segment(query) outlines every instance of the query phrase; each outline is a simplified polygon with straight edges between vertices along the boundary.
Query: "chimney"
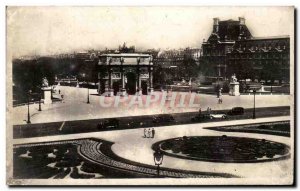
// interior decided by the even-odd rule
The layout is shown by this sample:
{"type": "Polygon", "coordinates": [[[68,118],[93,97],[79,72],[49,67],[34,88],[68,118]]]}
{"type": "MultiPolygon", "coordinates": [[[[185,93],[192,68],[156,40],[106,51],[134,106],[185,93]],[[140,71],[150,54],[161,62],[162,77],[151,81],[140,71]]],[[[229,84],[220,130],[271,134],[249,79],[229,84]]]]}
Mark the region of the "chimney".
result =
{"type": "Polygon", "coordinates": [[[218,33],[219,31],[219,18],[213,18],[214,23],[213,28],[213,33],[218,33]]]}
{"type": "Polygon", "coordinates": [[[240,25],[245,25],[245,18],[243,17],[239,17],[239,21],[240,25]]]}
{"type": "Polygon", "coordinates": [[[239,17],[239,24],[240,32],[239,36],[240,38],[238,39],[241,39],[241,36],[244,35],[244,31],[245,19],[244,17],[239,17]]]}

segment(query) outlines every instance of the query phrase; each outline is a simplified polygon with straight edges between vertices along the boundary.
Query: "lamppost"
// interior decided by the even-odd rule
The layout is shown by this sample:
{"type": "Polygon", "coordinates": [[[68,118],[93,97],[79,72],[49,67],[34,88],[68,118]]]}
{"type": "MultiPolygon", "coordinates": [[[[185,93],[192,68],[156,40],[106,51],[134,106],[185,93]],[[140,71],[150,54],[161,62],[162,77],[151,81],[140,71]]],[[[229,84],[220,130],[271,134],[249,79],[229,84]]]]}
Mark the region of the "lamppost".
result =
{"type": "Polygon", "coordinates": [[[39,97],[39,107],[38,111],[42,111],[41,106],[41,102],[42,94],[41,87],[40,86],[36,86],[39,88],[40,92],[38,93],[39,97]]]}
{"type": "Polygon", "coordinates": [[[253,89],[254,101],[253,114],[253,119],[256,119],[255,110],[255,99],[256,89],[253,89]]]}
{"type": "Polygon", "coordinates": [[[32,91],[30,89],[28,92],[28,111],[27,120],[27,124],[30,124],[31,123],[30,118],[30,112],[29,108],[30,100],[30,96],[32,91]]]}
{"type": "Polygon", "coordinates": [[[157,177],[159,177],[159,174],[160,166],[162,163],[163,159],[163,155],[158,148],[154,153],[153,155],[154,157],[154,162],[157,167],[157,177]]]}
{"type": "MultiPolygon", "coordinates": [[[[88,85],[89,85],[87,81],[86,81],[87,87],[87,91],[88,89],[87,94],[88,92],[87,97],[87,104],[90,104],[89,97],[89,89],[88,85]]],[[[85,78],[86,74],[84,72],[82,75],[84,79],[85,80],[87,79],[85,78]]]]}
{"type": "Polygon", "coordinates": [[[39,93],[39,107],[38,111],[42,111],[41,106],[41,93],[39,93]]]}
{"type": "Polygon", "coordinates": [[[88,89],[87,102],[87,104],[90,104],[89,97],[89,87],[87,87],[88,89]]]}

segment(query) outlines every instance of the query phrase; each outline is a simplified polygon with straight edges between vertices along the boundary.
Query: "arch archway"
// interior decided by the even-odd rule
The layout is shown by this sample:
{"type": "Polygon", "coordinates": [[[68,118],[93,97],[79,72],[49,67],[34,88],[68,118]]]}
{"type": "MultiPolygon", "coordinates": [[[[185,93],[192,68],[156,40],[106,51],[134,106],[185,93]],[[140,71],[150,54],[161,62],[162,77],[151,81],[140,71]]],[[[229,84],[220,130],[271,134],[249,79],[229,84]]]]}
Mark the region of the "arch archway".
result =
{"type": "Polygon", "coordinates": [[[132,94],[131,95],[136,93],[136,74],[132,72],[128,72],[127,74],[126,72],[126,77],[127,81],[125,87],[128,94],[132,94]]]}
{"type": "Polygon", "coordinates": [[[114,81],[112,85],[113,90],[114,94],[114,95],[118,95],[117,94],[120,90],[120,81],[114,81]]]}
{"type": "Polygon", "coordinates": [[[143,95],[147,95],[148,93],[148,86],[147,81],[143,80],[141,82],[142,93],[143,95]]]}

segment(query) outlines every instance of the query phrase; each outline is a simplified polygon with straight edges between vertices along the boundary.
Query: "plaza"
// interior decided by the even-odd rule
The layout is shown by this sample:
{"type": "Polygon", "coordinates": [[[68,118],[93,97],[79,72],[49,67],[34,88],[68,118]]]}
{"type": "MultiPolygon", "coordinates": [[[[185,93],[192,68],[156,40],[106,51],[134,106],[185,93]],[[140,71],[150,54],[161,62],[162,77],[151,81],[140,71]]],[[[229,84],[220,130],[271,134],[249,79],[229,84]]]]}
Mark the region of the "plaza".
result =
{"type": "MultiPolygon", "coordinates": [[[[221,137],[225,135],[229,137],[249,138],[272,141],[285,145],[291,150],[294,148],[290,137],[262,134],[258,132],[254,133],[238,132],[224,132],[207,129],[209,127],[215,127],[256,124],[273,122],[290,121],[291,116],[281,116],[279,117],[263,117],[255,119],[243,119],[237,120],[206,123],[201,123],[154,127],[156,133],[154,138],[144,138],[144,128],[138,128],[119,130],[82,133],[23,138],[17,138],[13,139],[13,146],[28,146],[41,143],[41,145],[46,144],[64,143],[75,142],[72,140],[78,140],[75,145],[82,144],[86,146],[87,150],[82,150],[81,156],[91,155],[91,158],[85,158],[86,160],[101,164],[106,156],[101,153],[97,154],[99,150],[90,151],[89,148],[94,148],[97,144],[92,139],[108,141],[112,143],[111,152],[119,158],[128,162],[123,163],[116,161],[111,157],[104,160],[119,167],[115,168],[129,168],[128,171],[134,174],[138,171],[156,174],[155,167],[153,160],[153,144],[163,140],[186,137],[204,136],[221,137]],[[79,142],[85,140],[88,142],[79,142]]],[[[42,105],[42,111],[38,111],[38,104],[34,104],[30,105],[31,120],[32,124],[52,122],[62,122],[61,129],[65,121],[84,120],[106,118],[115,118],[129,116],[133,116],[152,115],[173,113],[197,112],[200,108],[178,107],[169,107],[167,103],[164,107],[160,107],[157,103],[151,104],[147,107],[138,107],[138,105],[134,105],[129,108],[127,103],[122,103],[117,107],[102,107],[99,103],[99,96],[96,89],[89,90],[90,105],[86,103],[88,92],[87,88],[81,88],[61,86],[54,87],[57,93],[59,89],[61,94],[53,93],[54,98],[64,94],[64,100],[48,105],[42,105]]],[[[252,163],[246,162],[238,163],[232,162],[228,163],[196,160],[192,160],[164,155],[161,174],[168,177],[190,177],[207,178],[216,176],[233,176],[230,178],[246,178],[252,180],[256,183],[264,184],[270,176],[275,179],[279,178],[278,184],[282,184],[289,183],[289,179],[283,178],[289,176],[293,168],[293,163],[291,159],[293,155],[292,152],[290,157],[280,160],[274,160],[263,162],[256,162],[252,163]],[[191,172],[199,174],[191,174],[191,172]]],[[[208,107],[217,112],[219,110],[229,110],[234,107],[253,108],[253,95],[245,95],[235,96],[223,95],[223,104],[218,104],[216,95],[204,94],[196,94],[194,102],[200,105],[203,110],[208,107]]],[[[271,107],[288,106],[293,96],[287,95],[256,95],[256,107],[260,108],[265,107],[271,107]]],[[[15,125],[26,124],[27,105],[14,107],[15,125]]],[[[75,172],[74,167],[69,171],[67,176],[62,176],[66,180],[71,179],[70,175],[75,172]]],[[[108,97],[102,96],[107,103],[112,101],[118,97],[108,97]]],[[[147,98],[147,95],[139,96],[144,102],[147,98]]],[[[174,102],[179,103],[181,98],[176,98],[174,102]]],[[[79,165],[79,173],[84,173],[79,165]]],[[[224,184],[230,184],[230,181],[225,180],[224,184]]],[[[188,98],[192,93],[186,93],[188,98]]],[[[104,178],[98,174],[96,177],[104,178]]],[[[161,96],[164,93],[158,92],[161,96]]]]}
{"type": "MultiPolygon", "coordinates": [[[[161,107],[156,104],[150,104],[149,107],[140,107],[136,104],[129,108],[127,104],[119,104],[119,107],[101,107],[100,102],[100,97],[95,89],[89,89],[89,96],[90,104],[87,104],[88,89],[84,88],[80,88],[63,86],[56,86],[56,93],[60,89],[60,94],[64,95],[63,101],[55,102],[50,105],[46,105],[42,104],[42,111],[38,111],[38,104],[34,104],[29,106],[32,123],[39,123],[63,121],[67,121],[88,119],[109,118],[130,116],[150,115],[189,112],[197,112],[201,108],[203,112],[209,107],[213,110],[228,110],[235,107],[253,108],[253,95],[248,95],[234,96],[222,95],[223,103],[218,105],[218,100],[216,95],[206,94],[196,94],[194,102],[196,104],[200,104],[200,108],[196,107],[169,107],[168,103],[165,106],[161,107]]],[[[266,107],[289,106],[292,99],[294,98],[290,95],[262,95],[256,94],[256,108],[266,107]]],[[[13,125],[26,124],[27,114],[27,105],[13,107],[13,125]]],[[[106,97],[104,98],[106,102],[113,102],[116,96],[112,97],[106,97]]],[[[144,103],[147,98],[147,95],[142,95],[141,98],[144,103]]],[[[188,105],[189,95],[188,93],[186,101],[188,105]]],[[[176,98],[176,102],[177,104],[181,98],[176,98]]],[[[58,93],[53,97],[61,97],[58,93]]],[[[134,95],[129,95],[130,97],[134,95]]]]}

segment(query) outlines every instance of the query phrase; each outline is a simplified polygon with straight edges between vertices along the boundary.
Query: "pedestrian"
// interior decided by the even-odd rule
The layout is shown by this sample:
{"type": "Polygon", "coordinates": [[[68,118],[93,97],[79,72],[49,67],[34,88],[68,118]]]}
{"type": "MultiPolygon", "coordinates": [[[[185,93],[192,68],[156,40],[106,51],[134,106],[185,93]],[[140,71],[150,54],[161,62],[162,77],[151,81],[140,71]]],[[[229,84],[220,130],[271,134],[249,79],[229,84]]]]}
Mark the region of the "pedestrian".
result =
{"type": "Polygon", "coordinates": [[[199,110],[199,115],[201,115],[201,107],[199,110]]]}
{"type": "Polygon", "coordinates": [[[154,138],[155,132],[154,128],[152,128],[152,138],[154,138]]]}
{"type": "Polygon", "coordinates": [[[147,132],[148,134],[147,138],[151,138],[151,129],[149,128],[147,132]]]}
{"type": "Polygon", "coordinates": [[[59,91],[59,95],[61,93],[60,89],[59,91]]]}
{"type": "Polygon", "coordinates": [[[144,138],[148,137],[147,136],[147,130],[148,129],[144,128],[144,138]]]}

